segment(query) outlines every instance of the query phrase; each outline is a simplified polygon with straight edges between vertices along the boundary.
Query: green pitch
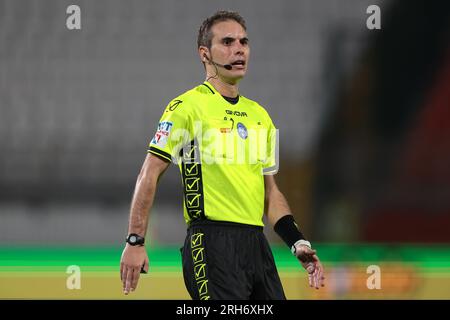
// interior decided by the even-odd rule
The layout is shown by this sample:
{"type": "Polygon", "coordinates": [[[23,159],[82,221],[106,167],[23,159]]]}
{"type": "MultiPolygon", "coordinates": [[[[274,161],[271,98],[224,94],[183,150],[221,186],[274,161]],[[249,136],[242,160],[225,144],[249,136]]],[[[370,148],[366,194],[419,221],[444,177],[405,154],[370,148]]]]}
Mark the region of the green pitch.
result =
{"type": "MultiPolygon", "coordinates": [[[[137,291],[127,297],[122,294],[119,273],[119,262],[123,247],[0,247],[0,299],[6,299],[176,299],[190,299],[185,290],[182,276],[181,259],[179,247],[154,246],[148,249],[150,264],[150,273],[142,276],[137,291]],[[78,266],[80,288],[70,288],[67,283],[75,276],[70,266],[78,266]]],[[[326,287],[320,290],[310,289],[307,285],[306,275],[296,260],[285,246],[273,246],[273,252],[288,299],[401,299],[405,298],[424,299],[450,299],[450,245],[412,245],[322,244],[316,246],[326,272],[326,287]],[[369,289],[367,284],[372,273],[368,267],[373,265],[380,266],[381,288],[369,289]]]]}

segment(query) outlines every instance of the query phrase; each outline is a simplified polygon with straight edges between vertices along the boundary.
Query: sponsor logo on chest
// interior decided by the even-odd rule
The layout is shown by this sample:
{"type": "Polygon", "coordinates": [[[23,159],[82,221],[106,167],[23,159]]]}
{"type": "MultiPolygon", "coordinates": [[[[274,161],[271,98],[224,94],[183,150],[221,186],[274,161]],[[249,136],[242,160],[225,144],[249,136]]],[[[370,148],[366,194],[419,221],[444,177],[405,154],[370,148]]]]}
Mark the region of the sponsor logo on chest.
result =
{"type": "Polygon", "coordinates": [[[240,117],[248,117],[247,113],[242,111],[238,111],[228,110],[229,109],[225,110],[226,114],[228,115],[232,115],[240,117]]]}

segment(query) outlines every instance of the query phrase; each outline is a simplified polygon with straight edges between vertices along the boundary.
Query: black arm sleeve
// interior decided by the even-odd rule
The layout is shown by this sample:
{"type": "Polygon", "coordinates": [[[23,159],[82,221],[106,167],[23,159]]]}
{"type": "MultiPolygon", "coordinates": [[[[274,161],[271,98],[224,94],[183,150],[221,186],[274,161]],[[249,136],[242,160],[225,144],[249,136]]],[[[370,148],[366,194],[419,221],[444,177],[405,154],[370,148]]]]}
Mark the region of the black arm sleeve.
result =
{"type": "Polygon", "coordinates": [[[290,248],[299,240],[305,240],[304,236],[299,230],[293,216],[289,214],[284,216],[277,221],[274,226],[275,231],[283,240],[288,246],[290,248]]]}

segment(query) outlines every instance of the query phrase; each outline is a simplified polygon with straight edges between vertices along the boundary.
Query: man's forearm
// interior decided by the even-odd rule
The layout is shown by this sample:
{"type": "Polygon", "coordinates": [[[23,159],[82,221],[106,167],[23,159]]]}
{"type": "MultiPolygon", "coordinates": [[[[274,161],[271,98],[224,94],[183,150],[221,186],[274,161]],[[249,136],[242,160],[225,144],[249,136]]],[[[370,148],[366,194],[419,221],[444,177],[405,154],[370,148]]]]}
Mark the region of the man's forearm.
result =
{"type": "Polygon", "coordinates": [[[156,191],[157,179],[155,176],[150,176],[143,174],[138,177],[136,184],[135,190],[132,201],[130,213],[129,228],[128,233],[135,233],[144,237],[147,229],[149,214],[149,212],[153,204],[155,192],[156,191]]]}
{"type": "Polygon", "coordinates": [[[291,214],[290,208],[286,199],[279,189],[274,185],[268,193],[266,200],[267,216],[271,225],[274,226],[279,219],[285,215],[291,214]]]}

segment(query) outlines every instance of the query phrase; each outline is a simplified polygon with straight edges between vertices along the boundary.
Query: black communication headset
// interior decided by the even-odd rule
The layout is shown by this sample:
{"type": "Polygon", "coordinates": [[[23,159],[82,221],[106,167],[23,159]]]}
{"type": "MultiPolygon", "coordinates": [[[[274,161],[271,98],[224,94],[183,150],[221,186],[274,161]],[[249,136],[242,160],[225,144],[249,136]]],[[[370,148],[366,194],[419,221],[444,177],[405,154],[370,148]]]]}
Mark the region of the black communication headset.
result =
{"type": "Polygon", "coordinates": [[[227,70],[230,70],[234,67],[230,64],[226,64],[224,65],[217,63],[211,59],[210,60],[206,54],[205,52],[204,55],[203,55],[205,59],[209,61],[216,66],[221,67],[227,70]]]}

